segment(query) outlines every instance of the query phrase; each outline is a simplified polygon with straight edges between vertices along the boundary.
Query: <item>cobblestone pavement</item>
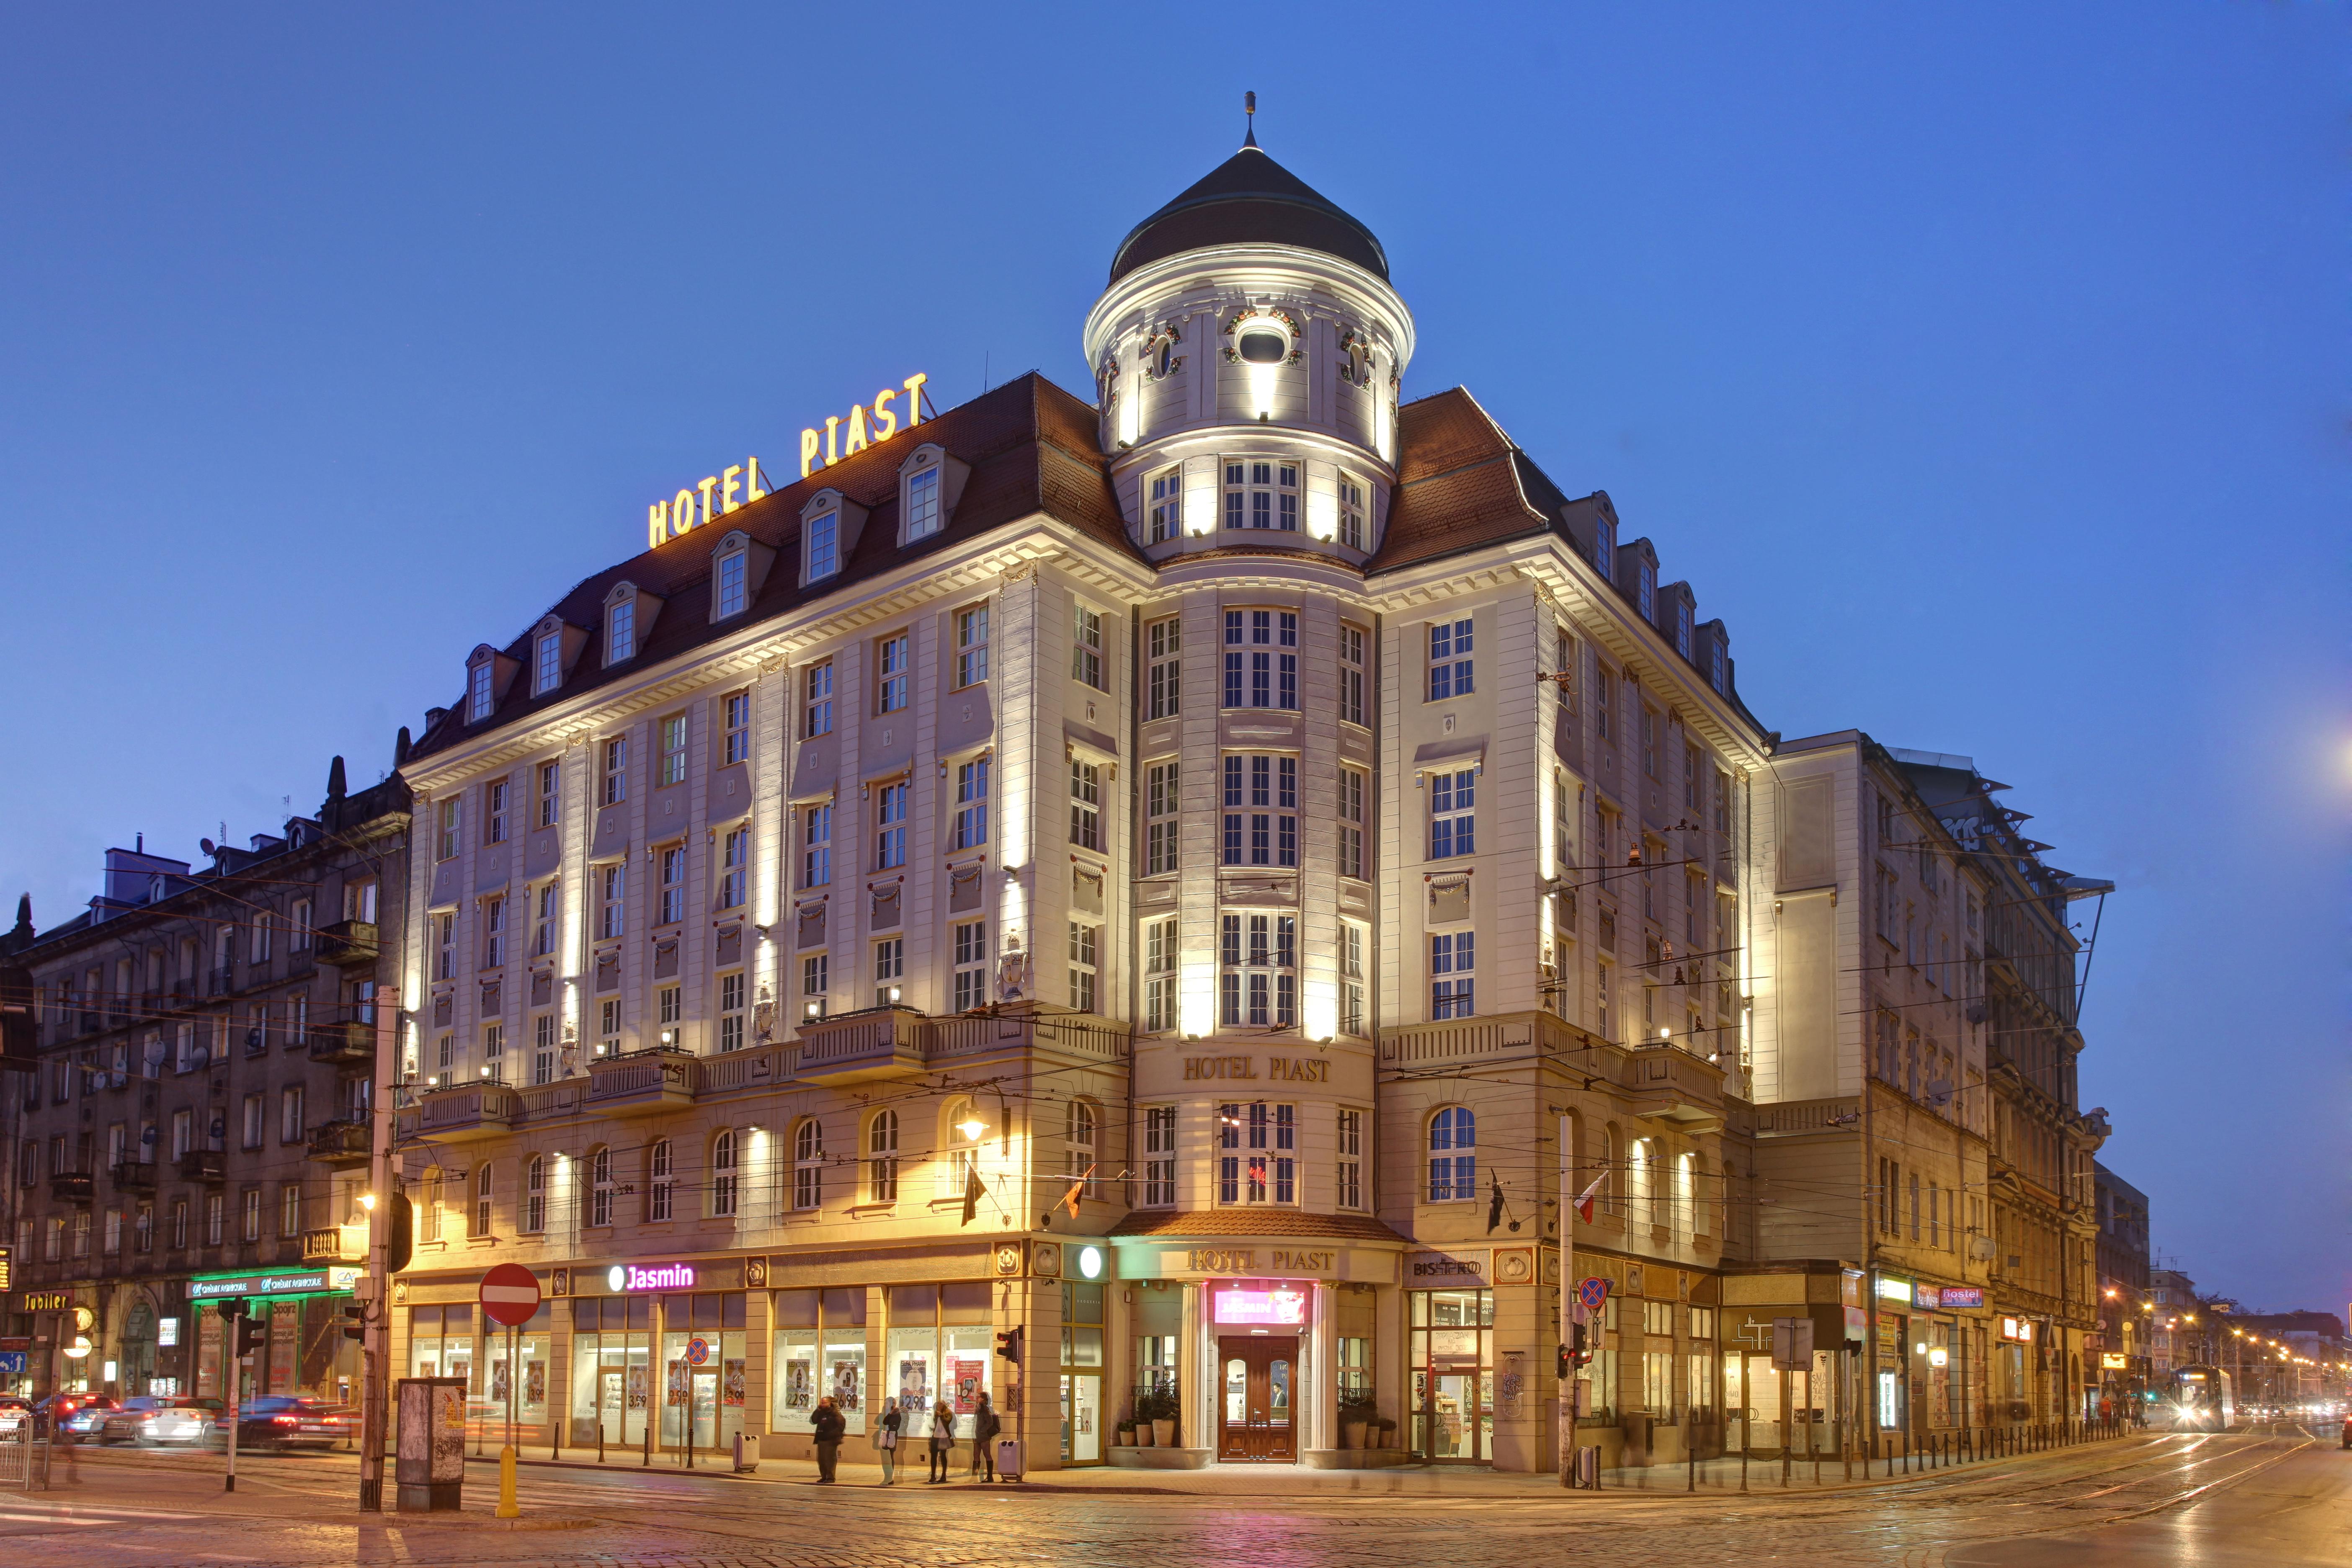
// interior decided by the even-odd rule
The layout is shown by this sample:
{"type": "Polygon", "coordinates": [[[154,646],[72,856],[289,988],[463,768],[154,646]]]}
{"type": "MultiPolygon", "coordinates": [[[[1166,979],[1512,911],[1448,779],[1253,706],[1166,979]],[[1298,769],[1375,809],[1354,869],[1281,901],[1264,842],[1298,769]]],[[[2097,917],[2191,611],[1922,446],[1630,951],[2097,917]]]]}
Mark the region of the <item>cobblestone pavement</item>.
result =
{"type": "Polygon", "coordinates": [[[1353,1494],[1305,1476],[1285,1495],[1234,1495],[1148,1473],[1100,1472],[1063,1490],[924,1484],[814,1486],[797,1465],[751,1479],[678,1473],[526,1468],[519,1528],[491,1519],[495,1468],[471,1468],[463,1515],[361,1517],[352,1510],[354,1469],[347,1457],[244,1459],[237,1493],[222,1493],[220,1456],[82,1452],[49,1493],[0,1493],[0,1563],[56,1568],[152,1568],[195,1563],[277,1568],[486,1564],[567,1568],[1026,1568],[1038,1563],[1107,1568],[1314,1568],[1527,1567],[1531,1563],[1601,1561],[1614,1568],[1782,1562],[1957,1568],[2074,1563],[2301,1564],[2352,1561],[2352,1456],[2292,1429],[2280,1434],[2140,1437],[1853,1489],[1779,1494],[1561,1493],[1532,1479],[1458,1473],[1401,1475],[1412,1493],[1353,1494]]]}

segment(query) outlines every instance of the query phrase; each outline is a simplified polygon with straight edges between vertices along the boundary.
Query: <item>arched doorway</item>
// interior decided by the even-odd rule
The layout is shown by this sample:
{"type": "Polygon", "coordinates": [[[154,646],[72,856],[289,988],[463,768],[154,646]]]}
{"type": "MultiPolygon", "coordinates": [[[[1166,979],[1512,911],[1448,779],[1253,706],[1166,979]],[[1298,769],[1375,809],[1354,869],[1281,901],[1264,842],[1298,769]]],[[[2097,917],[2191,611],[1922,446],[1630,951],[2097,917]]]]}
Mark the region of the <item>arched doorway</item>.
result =
{"type": "Polygon", "coordinates": [[[143,1293],[135,1298],[124,1320],[121,1334],[116,1384],[110,1392],[118,1397],[146,1394],[155,1370],[157,1315],[143,1293]]]}

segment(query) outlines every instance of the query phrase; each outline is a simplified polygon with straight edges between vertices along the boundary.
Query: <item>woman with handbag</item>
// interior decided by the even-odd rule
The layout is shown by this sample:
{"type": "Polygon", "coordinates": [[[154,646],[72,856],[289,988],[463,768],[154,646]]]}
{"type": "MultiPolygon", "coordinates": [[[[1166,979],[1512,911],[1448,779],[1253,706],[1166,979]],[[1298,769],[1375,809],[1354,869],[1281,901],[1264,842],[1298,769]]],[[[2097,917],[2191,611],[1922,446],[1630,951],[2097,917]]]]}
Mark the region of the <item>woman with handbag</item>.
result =
{"type": "Polygon", "coordinates": [[[875,1441],[882,1471],[881,1486],[895,1485],[895,1458],[903,1426],[903,1415],[897,1401],[890,1401],[880,1420],[880,1428],[875,1441]]]}
{"type": "Polygon", "coordinates": [[[953,1445],[955,1413],[945,1399],[939,1400],[932,1414],[932,1428],[929,1441],[930,1473],[926,1484],[944,1484],[949,1480],[948,1468],[953,1445]]]}

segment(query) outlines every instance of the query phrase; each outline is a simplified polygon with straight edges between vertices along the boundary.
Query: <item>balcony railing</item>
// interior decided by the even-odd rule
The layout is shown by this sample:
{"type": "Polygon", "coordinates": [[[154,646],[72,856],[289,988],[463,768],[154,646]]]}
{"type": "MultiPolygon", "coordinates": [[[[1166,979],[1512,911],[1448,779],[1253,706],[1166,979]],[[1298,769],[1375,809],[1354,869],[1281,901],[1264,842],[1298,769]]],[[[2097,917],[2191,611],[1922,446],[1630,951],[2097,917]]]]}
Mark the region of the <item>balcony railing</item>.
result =
{"type": "Polygon", "coordinates": [[[311,1025],[306,1049],[310,1060],[316,1063],[363,1068],[372,1066],[375,1058],[375,1025],[351,1021],[311,1025]]]}
{"type": "Polygon", "coordinates": [[[320,962],[345,968],[373,966],[380,957],[379,928],[374,921],[345,921],[320,928],[315,933],[315,952],[320,962]]]}
{"type": "Polygon", "coordinates": [[[460,1142],[500,1136],[511,1130],[519,1109],[520,1092],[505,1084],[480,1082],[431,1089],[421,1098],[417,1112],[418,1135],[441,1142],[460,1142]]]}
{"type": "Polygon", "coordinates": [[[302,1259],[307,1263],[358,1263],[365,1260],[365,1226],[334,1226],[303,1231],[300,1237],[302,1259]]]}
{"type": "Polygon", "coordinates": [[[810,1082],[830,1085],[919,1074],[925,1068],[934,1021],[909,1008],[884,1007],[803,1023],[798,1031],[800,1077],[810,1082]]]}
{"type": "Polygon", "coordinates": [[[157,1173],[154,1163],[146,1161],[121,1161],[111,1167],[111,1182],[118,1192],[153,1193],[157,1184],[157,1173]]]}
{"type": "Polygon", "coordinates": [[[57,1201],[87,1204],[94,1199],[95,1179],[90,1173],[62,1172],[51,1173],[48,1179],[50,1196],[57,1201]]]}
{"type": "Polygon", "coordinates": [[[221,997],[230,994],[234,989],[234,965],[224,965],[208,970],[205,977],[204,994],[208,997],[221,997]]]}
{"type": "Polygon", "coordinates": [[[1757,1106],[1754,1110],[1754,1131],[1759,1137],[1783,1137],[1827,1131],[1859,1125],[1859,1100],[1855,1096],[1839,1098],[1773,1103],[1757,1106]]]}
{"type": "Polygon", "coordinates": [[[1634,1114],[1692,1134],[1718,1131],[1723,1123],[1723,1070],[1702,1057],[1674,1045],[1645,1047],[1633,1052],[1624,1079],[1634,1114]]]}
{"type": "Polygon", "coordinates": [[[338,1169],[365,1163],[372,1156],[372,1130],[369,1121],[358,1120],[336,1120],[322,1123],[311,1132],[307,1152],[307,1158],[338,1169]]]}
{"type": "Polygon", "coordinates": [[[631,1115],[655,1112],[690,1105],[695,1098],[700,1059],[678,1052],[652,1052],[592,1061],[584,1104],[591,1111],[609,1115],[631,1115]]]}
{"type": "Polygon", "coordinates": [[[1130,1046],[1127,1029],[1091,1015],[1019,1010],[932,1018],[905,1008],[877,1008],[803,1024],[799,1030],[797,1075],[802,1080],[827,1085],[910,1076],[944,1061],[962,1062],[992,1053],[1044,1049],[1089,1062],[1115,1063],[1125,1060],[1130,1046]]]}
{"type": "Polygon", "coordinates": [[[217,1185],[225,1181],[225,1155],[221,1150],[193,1150],[180,1155],[177,1161],[178,1173],[183,1180],[217,1185]]]}

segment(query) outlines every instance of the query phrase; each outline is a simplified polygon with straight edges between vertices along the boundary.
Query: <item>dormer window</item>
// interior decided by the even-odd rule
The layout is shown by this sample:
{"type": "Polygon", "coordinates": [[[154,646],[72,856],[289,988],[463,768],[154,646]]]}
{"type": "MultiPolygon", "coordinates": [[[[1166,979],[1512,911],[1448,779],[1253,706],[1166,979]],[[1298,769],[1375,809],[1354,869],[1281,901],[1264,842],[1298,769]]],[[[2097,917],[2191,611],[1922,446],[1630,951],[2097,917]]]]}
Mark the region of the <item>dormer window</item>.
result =
{"type": "Polygon", "coordinates": [[[468,723],[478,723],[490,717],[495,704],[493,690],[493,670],[489,660],[484,659],[475,664],[469,672],[468,688],[468,723]]]}
{"type": "Polygon", "coordinates": [[[1644,559],[1638,564],[1637,584],[1637,601],[1639,611],[1644,620],[1654,621],[1654,600],[1655,593],[1654,568],[1644,559]]]}
{"type": "Polygon", "coordinates": [[[1709,656],[1709,678],[1711,686],[1719,694],[1727,694],[1726,680],[1726,654],[1723,642],[1719,637],[1710,640],[1709,656]]]}
{"type": "Polygon", "coordinates": [[[543,695],[556,689],[562,682],[563,668],[562,631],[556,630],[541,634],[536,640],[533,659],[533,696],[543,695]]]}
{"type": "Polygon", "coordinates": [[[759,595],[776,553],[772,548],[756,542],[740,529],[730,531],[712,547],[710,618],[715,624],[743,614],[759,595]]]}
{"type": "Polygon", "coordinates": [[[609,607],[607,618],[607,664],[618,663],[633,657],[635,649],[635,604],[633,600],[624,600],[609,607]]]}
{"type": "Polygon", "coordinates": [[[1596,519],[1596,564],[1601,576],[1606,581],[1613,579],[1613,563],[1616,552],[1615,527],[1611,520],[1603,516],[1596,519]]]}
{"type": "Polygon", "coordinates": [[[720,557],[716,565],[716,615],[722,617],[740,613],[747,604],[746,577],[747,558],[744,552],[739,550],[720,557]]]}
{"type": "Polygon", "coordinates": [[[807,576],[813,580],[833,574],[839,570],[838,547],[838,513],[830,511],[809,521],[806,529],[807,576]]]}
{"type": "Polygon", "coordinates": [[[1675,605],[1675,634],[1677,651],[1686,661],[1692,658],[1692,609],[1687,600],[1677,598],[1675,605]]]}
{"type": "Polygon", "coordinates": [[[940,498],[940,471],[936,465],[917,469],[907,479],[905,538],[908,542],[939,532],[941,526],[940,498]]]}

